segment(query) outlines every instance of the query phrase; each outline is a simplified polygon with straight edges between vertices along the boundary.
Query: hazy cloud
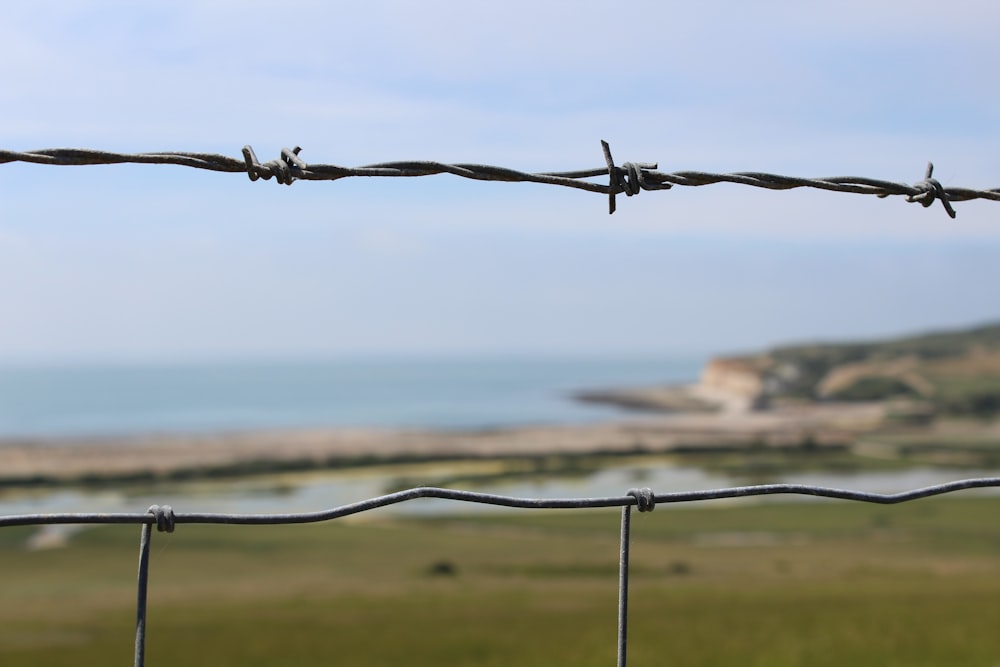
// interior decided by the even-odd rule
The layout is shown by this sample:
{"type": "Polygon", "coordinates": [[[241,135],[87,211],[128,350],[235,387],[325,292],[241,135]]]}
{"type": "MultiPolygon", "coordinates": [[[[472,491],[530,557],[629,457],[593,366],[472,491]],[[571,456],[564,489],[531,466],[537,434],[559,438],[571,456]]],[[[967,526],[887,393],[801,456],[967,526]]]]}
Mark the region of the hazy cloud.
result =
{"type": "MultiPolygon", "coordinates": [[[[622,201],[611,219],[603,196],[538,185],[470,182],[449,176],[415,179],[358,179],[280,187],[234,175],[152,166],[62,168],[7,164],[4,173],[4,217],[0,222],[0,357],[297,353],[334,354],[365,350],[588,350],[735,347],[795,336],[849,335],[1000,317],[1000,304],[983,286],[994,284],[1000,238],[995,203],[960,203],[958,221],[906,202],[812,191],[774,192],[724,185],[648,193],[622,201]]],[[[98,1],[5,6],[0,32],[0,102],[6,108],[0,146],[14,149],[71,146],[130,151],[197,150],[235,155],[248,142],[264,160],[297,143],[307,161],[352,165],[407,159],[480,162],[528,170],[564,170],[603,165],[599,139],[609,139],[617,161],[658,161],[662,170],[771,171],[802,176],[856,175],[913,182],[930,159],[944,184],[995,188],[1000,180],[1000,93],[990,75],[1000,56],[1000,4],[843,1],[835,5],[794,2],[608,3],[300,2],[135,3],[98,1]]]]}

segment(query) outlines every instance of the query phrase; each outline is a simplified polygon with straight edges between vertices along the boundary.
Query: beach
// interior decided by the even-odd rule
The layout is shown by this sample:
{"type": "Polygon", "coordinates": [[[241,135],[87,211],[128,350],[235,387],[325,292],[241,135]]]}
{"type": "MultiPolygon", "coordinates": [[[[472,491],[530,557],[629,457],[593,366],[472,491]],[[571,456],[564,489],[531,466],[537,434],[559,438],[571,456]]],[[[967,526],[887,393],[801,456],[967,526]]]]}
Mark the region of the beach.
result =
{"type": "Polygon", "coordinates": [[[195,434],[130,435],[100,438],[10,438],[0,441],[0,483],[8,485],[54,484],[132,479],[175,479],[380,464],[390,462],[533,457],[598,454],[663,453],[750,447],[841,447],[884,421],[885,409],[881,404],[793,405],[764,411],[700,412],[641,416],[598,423],[478,429],[311,428],[241,431],[195,434]]]}

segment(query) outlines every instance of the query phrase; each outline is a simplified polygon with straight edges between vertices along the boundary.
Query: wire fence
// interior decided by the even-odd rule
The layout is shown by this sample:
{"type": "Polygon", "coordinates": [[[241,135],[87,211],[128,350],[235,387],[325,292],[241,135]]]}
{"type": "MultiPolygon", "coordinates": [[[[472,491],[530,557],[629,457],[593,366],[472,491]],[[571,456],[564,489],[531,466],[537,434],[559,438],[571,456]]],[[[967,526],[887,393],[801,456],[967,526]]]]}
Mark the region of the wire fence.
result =
{"type": "Polygon", "coordinates": [[[433,498],[519,509],[587,509],[621,507],[621,516],[618,603],[617,666],[626,667],[627,649],[629,570],[629,552],[631,540],[631,511],[634,506],[641,512],[652,512],[657,505],[776,495],[800,495],[890,505],[971,489],[1000,488],[1000,477],[968,479],[891,494],[873,493],[810,485],[788,484],[756,485],[687,492],[655,493],[650,488],[632,489],[622,496],[573,498],[524,498],[432,487],[418,487],[316,512],[277,514],[191,513],[174,512],[170,506],[153,505],[145,513],[61,513],[0,516],[0,527],[83,524],[102,525],[137,524],[141,526],[139,555],[134,666],[141,667],[145,664],[150,548],[153,525],[159,532],[173,532],[179,524],[272,525],[302,524],[329,521],[423,498],[433,498]]]}
{"type": "Polygon", "coordinates": [[[249,144],[242,149],[243,159],[217,154],[193,152],[166,152],[127,154],[87,149],[54,148],[22,152],[0,149],[0,164],[18,162],[67,166],[126,164],[168,164],[212,171],[247,174],[251,181],[275,179],[280,184],[290,185],[297,180],[330,181],[351,177],[413,177],[448,174],[474,180],[512,182],[530,182],[574,188],[608,195],[610,213],[615,213],[617,194],[632,196],[643,190],[666,190],[675,186],[701,186],[719,183],[731,183],[774,190],[787,190],[805,187],[836,192],[874,195],[878,197],[902,196],[927,208],[939,200],[951,219],[957,217],[952,203],[977,199],[1000,201],[1000,188],[982,190],[958,187],[945,187],[933,177],[933,164],[928,164],[923,179],[912,184],[855,176],[812,178],[793,177],[759,172],[713,173],[698,171],[660,172],[656,163],[628,162],[616,166],[608,142],[601,141],[606,166],[574,171],[531,173],[503,167],[467,163],[451,164],[432,161],[403,161],[380,163],[356,167],[307,163],[300,158],[301,147],[283,148],[278,159],[260,162],[249,144]],[[607,184],[586,180],[603,176],[609,179],[607,184]]]}
{"type": "MultiPolygon", "coordinates": [[[[928,208],[938,200],[952,219],[957,215],[951,203],[979,199],[1000,202],[1000,188],[984,190],[944,186],[933,177],[933,164],[928,164],[923,180],[910,184],[860,177],[801,178],[754,172],[720,174],[697,171],[659,172],[655,163],[615,163],[608,142],[601,141],[606,166],[599,168],[560,172],[529,173],[496,166],[418,161],[387,162],[352,168],[329,164],[308,164],[299,157],[301,148],[282,149],[280,158],[261,163],[250,146],[243,147],[243,160],[212,153],[174,152],[127,154],[85,149],[47,149],[24,152],[0,150],[0,164],[17,162],[69,166],[125,164],[168,164],[220,172],[246,173],[252,181],[273,179],[287,186],[298,180],[329,181],[350,177],[411,177],[448,174],[475,180],[538,183],[568,187],[608,195],[610,214],[616,211],[616,195],[634,196],[643,190],[665,190],[677,186],[700,186],[718,183],[731,183],[774,190],[808,188],[881,197],[899,196],[928,208]],[[600,177],[609,178],[607,184],[586,180],[600,177]]],[[[964,480],[892,494],[880,494],[809,485],[781,484],[735,487],[691,492],[655,493],[649,489],[631,489],[624,496],[573,498],[522,498],[432,487],[415,488],[317,512],[282,514],[246,514],[174,512],[171,507],[154,505],[142,513],[61,513],[0,516],[0,527],[64,524],[136,524],[141,526],[139,557],[134,665],[145,665],[150,548],[153,526],[160,532],[172,532],[180,524],[277,525],[329,521],[421,498],[431,498],[520,509],[554,509],[621,508],[617,652],[619,667],[626,667],[631,509],[649,513],[658,505],[771,495],[801,495],[880,504],[895,504],[968,489],[1000,488],[1000,477],[964,480]]]]}

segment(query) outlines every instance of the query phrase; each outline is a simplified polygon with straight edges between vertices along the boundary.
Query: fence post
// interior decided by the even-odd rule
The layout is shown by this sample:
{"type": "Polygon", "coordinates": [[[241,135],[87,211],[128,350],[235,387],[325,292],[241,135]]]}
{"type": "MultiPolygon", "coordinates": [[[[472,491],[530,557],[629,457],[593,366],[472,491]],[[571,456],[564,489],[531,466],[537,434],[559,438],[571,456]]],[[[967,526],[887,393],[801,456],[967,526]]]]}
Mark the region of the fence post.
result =
{"type": "Polygon", "coordinates": [[[144,523],[141,528],[140,549],[138,572],[137,611],[134,662],[135,667],[144,667],[146,616],[150,544],[152,528],[152,523],[144,523]]]}
{"type": "Polygon", "coordinates": [[[627,620],[629,561],[631,512],[631,505],[624,505],[621,511],[621,531],[620,554],[619,583],[618,628],[618,644],[617,667],[626,667],[627,639],[627,620]]]}

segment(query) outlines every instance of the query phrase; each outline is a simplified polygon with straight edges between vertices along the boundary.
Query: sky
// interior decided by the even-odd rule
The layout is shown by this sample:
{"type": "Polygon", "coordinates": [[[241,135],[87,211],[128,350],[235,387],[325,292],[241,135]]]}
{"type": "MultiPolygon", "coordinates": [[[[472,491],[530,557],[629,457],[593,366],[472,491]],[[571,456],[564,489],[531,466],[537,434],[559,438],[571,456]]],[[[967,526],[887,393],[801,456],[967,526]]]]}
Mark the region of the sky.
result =
{"type": "MultiPolygon", "coordinates": [[[[1000,321],[1000,204],[980,201],[955,204],[959,216],[893,199],[805,190],[774,192],[731,184],[620,196],[614,217],[603,195],[539,184],[483,183],[450,176],[279,184],[181,167],[145,165],[64,167],[0,164],[0,363],[110,362],[422,355],[668,356],[737,353],[794,341],[866,338],[1000,321]]],[[[1000,60],[1000,4],[988,2],[753,2],[435,2],[88,2],[9,3],[0,22],[0,149],[75,147],[127,152],[198,151],[238,156],[247,143],[263,161],[296,144],[307,162],[355,166],[393,160],[472,162],[536,172],[602,167],[601,139],[608,141],[617,162],[657,162],[661,171],[762,171],[797,176],[863,176],[901,182],[919,182],[930,159],[945,186],[1000,187],[1000,93],[992,67],[1000,60]]]]}

